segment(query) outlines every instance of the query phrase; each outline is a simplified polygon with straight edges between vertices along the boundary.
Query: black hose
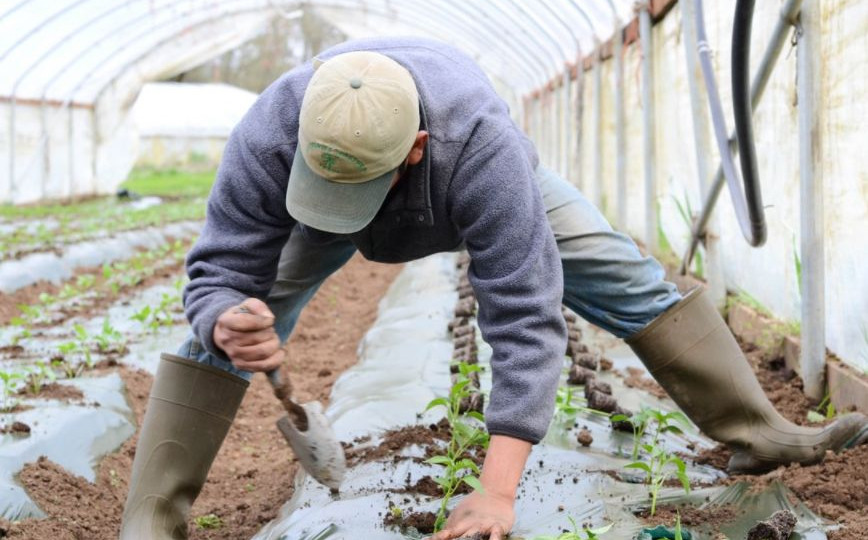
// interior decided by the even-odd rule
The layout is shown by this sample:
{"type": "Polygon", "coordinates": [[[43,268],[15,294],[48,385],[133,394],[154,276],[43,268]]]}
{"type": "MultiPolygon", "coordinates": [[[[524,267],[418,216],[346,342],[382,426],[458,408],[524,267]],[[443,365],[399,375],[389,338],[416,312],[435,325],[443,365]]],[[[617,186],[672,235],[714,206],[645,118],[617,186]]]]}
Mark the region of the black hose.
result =
{"type": "Polygon", "coordinates": [[[758,172],[752,125],[752,110],[750,96],[750,51],[752,23],[755,0],[737,0],[734,18],[732,44],[732,92],[735,126],[738,144],[742,175],[750,222],[751,235],[748,241],[753,247],[764,245],[767,235],[767,231],[758,172]]]}

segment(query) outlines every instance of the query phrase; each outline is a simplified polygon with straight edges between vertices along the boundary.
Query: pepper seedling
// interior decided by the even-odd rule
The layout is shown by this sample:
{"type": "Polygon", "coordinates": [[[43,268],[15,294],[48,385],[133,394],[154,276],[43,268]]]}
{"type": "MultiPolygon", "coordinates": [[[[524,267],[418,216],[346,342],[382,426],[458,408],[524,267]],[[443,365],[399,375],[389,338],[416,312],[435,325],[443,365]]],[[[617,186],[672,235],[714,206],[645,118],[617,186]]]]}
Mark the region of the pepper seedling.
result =
{"type": "Polygon", "coordinates": [[[676,455],[667,451],[660,445],[660,435],[667,432],[680,434],[684,432],[676,423],[687,426],[689,422],[684,414],[678,411],[673,411],[668,413],[650,408],[644,408],[639,412],[630,417],[623,415],[612,415],[612,421],[628,421],[633,425],[634,433],[634,445],[632,457],[634,461],[624,466],[640,470],[645,473],[645,482],[648,487],[651,500],[650,515],[654,515],[659,492],[665,482],[673,476],[678,478],[686,492],[690,493],[690,484],[686,472],[686,466],[683,460],[676,455]],[[642,437],[652,425],[656,425],[651,443],[642,444],[642,437]],[[644,451],[646,457],[644,461],[638,460],[640,451],[644,451]]]}
{"type": "Polygon", "coordinates": [[[478,476],[480,472],[478,466],[470,457],[472,448],[488,448],[489,436],[484,427],[484,416],[476,411],[460,412],[461,401],[472,393],[470,374],[482,369],[477,365],[458,363],[460,375],[450,389],[449,396],[436,398],[427,405],[425,412],[440,405],[446,409],[446,418],[450,428],[451,437],[446,446],[445,453],[426,460],[429,464],[440,465],[444,470],[443,475],[435,478],[435,482],[439,485],[443,494],[435,521],[434,532],[440,531],[445,523],[448,503],[462,483],[478,491],[484,491],[478,476]],[[466,418],[471,419],[475,422],[468,422],[466,418]]]}

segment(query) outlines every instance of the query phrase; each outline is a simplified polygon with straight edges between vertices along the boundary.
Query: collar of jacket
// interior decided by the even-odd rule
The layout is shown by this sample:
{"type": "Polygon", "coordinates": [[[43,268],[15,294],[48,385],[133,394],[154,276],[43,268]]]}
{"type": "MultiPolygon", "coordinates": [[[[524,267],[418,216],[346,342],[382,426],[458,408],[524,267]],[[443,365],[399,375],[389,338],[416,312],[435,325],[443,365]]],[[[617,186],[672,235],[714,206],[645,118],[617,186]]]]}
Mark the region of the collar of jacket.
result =
{"type": "MultiPolygon", "coordinates": [[[[425,226],[430,227],[434,225],[431,197],[430,177],[431,173],[431,139],[429,130],[429,138],[421,163],[406,170],[408,176],[401,181],[394,193],[389,196],[375,221],[384,222],[394,226],[425,226]]],[[[424,106],[420,99],[420,129],[428,132],[428,121],[424,106]]]]}

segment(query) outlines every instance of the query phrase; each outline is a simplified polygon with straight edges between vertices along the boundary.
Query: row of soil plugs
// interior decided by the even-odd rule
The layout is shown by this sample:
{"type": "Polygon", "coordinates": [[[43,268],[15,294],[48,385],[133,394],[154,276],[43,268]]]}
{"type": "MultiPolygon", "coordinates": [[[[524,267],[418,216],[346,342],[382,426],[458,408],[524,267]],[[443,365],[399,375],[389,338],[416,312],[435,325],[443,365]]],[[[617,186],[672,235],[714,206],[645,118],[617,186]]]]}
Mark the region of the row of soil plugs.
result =
{"type": "MultiPolygon", "coordinates": [[[[612,387],[607,383],[596,380],[597,371],[608,371],[612,369],[613,365],[612,361],[598,353],[590,352],[587,346],[582,341],[582,331],[577,327],[578,316],[573,312],[564,306],[563,313],[568,331],[568,338],[566,354],[572,361],[568,371],[567,384],[571,385],[584,386],[584,394],[588,408],[606,413],[611,416],[622,415],[628,418],[632,416],[632,412],[620,407],[616,399],[612,394],[612,387]]],[[[633,433],[633,425],[628,421],[612,421],[612,428],[616,430],[633,433]]],[[[577,440],[583,446],[588,447],[593,440],[590,433],[587,429],[582,429],[577,435],[577,440]]]]}
{"type": "MultiPolygon", "coordinates": [[[[454,348],[450,364],[451,384],[454,385],[461,376],[458,367],[462,364],[474,365],[478,364],[478,346],[476,342],[476,328],[469,320],[475,315],[476,301],[473,289],[469,281],[467,274],[470,262],[470,256],[464,252],[459,255],[456,265],[459,274],[458,291],[458,300],[454,309],[454,317],[448,326],[452,334],[454,348]]],[[[461,400],[459,412],[463,414],[469,411],[474,411],[482,413],[484,406],[484,396],[480,390],[479,372],[469,372],[471,394],[461,400]]]]}

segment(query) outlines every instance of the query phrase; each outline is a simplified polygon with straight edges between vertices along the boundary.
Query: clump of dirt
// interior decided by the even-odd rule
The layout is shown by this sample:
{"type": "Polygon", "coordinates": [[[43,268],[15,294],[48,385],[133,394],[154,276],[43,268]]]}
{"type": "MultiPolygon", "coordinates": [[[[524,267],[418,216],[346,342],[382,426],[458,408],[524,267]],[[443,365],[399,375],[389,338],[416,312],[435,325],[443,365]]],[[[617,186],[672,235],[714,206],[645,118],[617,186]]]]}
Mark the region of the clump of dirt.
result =
{"type": "Polygon", "coordinates": [[[31,427],[27,424],[23,422],[18,421],[14,421],[11,425],[5,426],[0,426],[0,434],[10,434],[25,435],[29,435],[31,431],[31,427]]]}
{"type": "Polygon", "coordinates": [[[406,532],[413,528],[420,533],[425,534],[432,534],[434,531],[434,525],[436,521],[436,515],[432,512],[411,512],[407,513],[394,511],[388,511],[382,523],[388,527],[396,527],[406,532]]]}
{"type": "Polygon", "coordinates": [[[589,447],[593,442],[593,437],[591,433],[588,429],[584,428],[579,431],[577,435],[577,441],[584,447],[589,447]]]}
{"type": "Polygon", "coordinates": [[[796,516],[791,512],[787,510],[782,510],[775,513],[768,519],[758,523],[748,531],[747,540],[787,540],[792,532],[797,522],[796,516]]]}
{"type": "Polygon", "coordinates": [[[360,463],[374,461],[389,457],[394,460],[402,459],[398,454],[404,448],[415,445],[421,447],[426,455],[433,455],[435,450],[434,446],[436,441],[448,441],[450,437],[449,425],[445,418],[436,423],[427,426],[417,425],[412,425],[390,430],[383,434],[381,442],[375,446],[363,446],[370,438],[366,436],[353,442],[361,446],[345,445],[347,464],[350,468],[360,463]]]}

